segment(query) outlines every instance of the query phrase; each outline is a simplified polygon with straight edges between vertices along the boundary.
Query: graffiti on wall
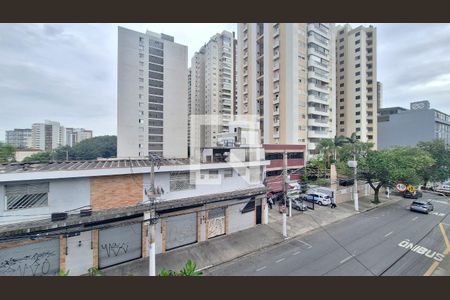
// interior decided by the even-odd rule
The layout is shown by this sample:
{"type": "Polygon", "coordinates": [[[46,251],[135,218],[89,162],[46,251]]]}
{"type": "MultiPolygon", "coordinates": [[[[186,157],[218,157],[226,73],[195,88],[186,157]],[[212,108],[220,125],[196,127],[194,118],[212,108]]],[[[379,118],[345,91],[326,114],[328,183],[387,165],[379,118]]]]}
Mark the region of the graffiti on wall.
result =
{"type": "Polygon", "coordinates": [[[101,245],[101,249],[106,251],[107,257],[112,257],[112,256],[116,257],[122,254],[126,254],[128,250],[128,243],[126,242],[118,243],[114,242],[112,243],[106,243],[101,245]]]}
{"type": "Polygon", "coordinates": [[[17,253],[12,253],[12,255],[8,257],[1,256],[0,267],[0,275],[5,276],[35,276],[52,275],[56,274],[59,269],[59,262],[58,253],[54,250],[44,250],[29,254],[17,253]]]}

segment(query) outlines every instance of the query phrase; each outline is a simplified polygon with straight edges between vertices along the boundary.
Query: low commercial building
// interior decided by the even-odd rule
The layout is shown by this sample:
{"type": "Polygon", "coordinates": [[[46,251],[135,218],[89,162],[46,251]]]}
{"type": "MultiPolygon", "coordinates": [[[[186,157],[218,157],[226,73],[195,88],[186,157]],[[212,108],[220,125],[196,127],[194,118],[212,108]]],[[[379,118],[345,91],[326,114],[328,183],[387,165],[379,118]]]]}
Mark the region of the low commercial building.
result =
{"type": "Polygon", "coordinates": [[[383,108],[379,110],[378,119],[378,149],[385,149],[397,146],[415,146],[418,142],[425,141],[430,141],[436,139],[442,139],[448,146],[450,143],[450,115],[444,113],[435,109],[430,108],[430,101],[419,101],[410,103],[410,110],[398,107],[383,108]]]}
{"type": "Polygon", "coordinates": [[[32,156],[30,155],[36,154],[40,152],[42,152],[43,151],[39,149],[35,149],[29,148],[31,149],[17,149],[15,153],[15,160],[18,162],[20,162],[27,157],[32,156]]]}
{"type": "MultiPolygon", "coordinates": [[[[0,275],[54,275],[61,271],[69,271],[71,275],[85,274],[90,267],[102,269],[147,256],[147,214],[152,206],[147,196],[150,186],[150,161],[146,160],[117,160],[74,161],[39,164],[0,164],[0,198],[4,203],[0,207],[0,275]],[[62,213],[68,214],[60,220],[55,219],[62,213]]],[[[156,253],[161,253],[252,227],[267,221],[266,189],[262,183],[267,161],[251,159],[254,155],[247,156],[249,149],[236,149],[214,149],[212,155],[207,155],[198,163],[185,159],[164,159],[155,167],[156,213],[156,253]]]]}

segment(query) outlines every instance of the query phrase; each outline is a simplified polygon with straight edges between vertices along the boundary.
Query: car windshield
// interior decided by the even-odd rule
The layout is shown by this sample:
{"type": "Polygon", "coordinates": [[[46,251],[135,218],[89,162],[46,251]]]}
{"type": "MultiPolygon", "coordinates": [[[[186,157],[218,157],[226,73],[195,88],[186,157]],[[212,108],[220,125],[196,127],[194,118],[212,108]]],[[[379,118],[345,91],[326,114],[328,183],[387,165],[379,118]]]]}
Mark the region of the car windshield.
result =
{"type": "Polygon", "coordinates": [[[414,205],[423,206],[426,204],[421,202],[416,202],[416,201],[412,203],[414,205]]]}

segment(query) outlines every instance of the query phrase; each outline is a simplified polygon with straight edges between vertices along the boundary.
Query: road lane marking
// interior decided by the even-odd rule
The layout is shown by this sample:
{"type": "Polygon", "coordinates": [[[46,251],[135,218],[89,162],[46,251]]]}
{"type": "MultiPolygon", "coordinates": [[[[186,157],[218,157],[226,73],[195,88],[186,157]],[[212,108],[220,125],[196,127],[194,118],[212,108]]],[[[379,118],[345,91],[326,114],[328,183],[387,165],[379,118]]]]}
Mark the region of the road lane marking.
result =
{"type": "Polygon", "coordinates": [[[340,265],[341,264],[347,261],[353,257],[354,256],[350,256],[340,261],[340,265]]]}
{"type": "Polygon", "coordinates": [[[387,237],[393,233],[393,231],[390,232],[383,236],[386,237],[387,237]]]}
{"type": "Polygon", "coordinates": [[[301,251],[297,251],[292,254],[294,255],[299,255],[297,254],[301,253],[301,251]]]}
{"type": "Polygon", "coordinates": [[[447,248],[446,250],[447,254],[450,250],[450,243],[448,237],[444,228],[441,222],[439,225],[439,226],[444,238],[445,243],[447,248]]]}
{"type": "Polygon", "coordinates": [[[312,245],[309,244],[303,241],[299,240],[296,240],[307,246],[309,250],[311,247],[312,249],[312,245]]]}
{"type": "Polygon", "coordinates": [[[432,212],[429,214],[431,214],[442,217],[442,216],[446,216],[445,215],[444,213],[436,212],[432,212]]]}
{"type": "Polygon", "coordinates": [[[263,270],[267,267],[265,266],[262,267],[257,269],[256,272],[258,272],[263,270]]]}
{"type": "Polygon", "coordinates": [[[435,261],[434,261],[432,265],[430,267],[424,274],[423,276],[431,276],[439,264],[439,262],[435,261]]]}
{"type": "Polygon", "coordinates": [[[415,217],[411,220],[414,221],[418,219],[418,217],[415,217]]]}
{"type": "Polygon", "coordinates": [[[282,259],[279,259],[275,262],[278,263],[285,260],[285,258],[280,258],[282,259]]]}
{"type": "Polygon", "coordinates": [[[209,265],[207,266],[199,269],[196,271],[200,271],[213,267],[213,265],[209,265]]]}
{"type": "Polygon", "coordinates": [[[431,201],[435,202],[448,205],[449,203],[444,201],[438,200],[433,200],[431,201]]]}

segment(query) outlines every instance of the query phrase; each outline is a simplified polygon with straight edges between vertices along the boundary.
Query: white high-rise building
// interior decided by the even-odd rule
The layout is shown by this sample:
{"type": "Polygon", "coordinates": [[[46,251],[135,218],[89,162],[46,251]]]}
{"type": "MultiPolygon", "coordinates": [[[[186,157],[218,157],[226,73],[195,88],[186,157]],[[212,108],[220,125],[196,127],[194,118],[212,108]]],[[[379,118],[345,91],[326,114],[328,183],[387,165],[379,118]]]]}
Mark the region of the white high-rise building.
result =
{"type": "Polygon", "coordinates": [[[237,66],[238,114],[246,114],[259,115],[262,143],[267,144],[302,144],[306,146],[308,155],[315,155],[318,142],[324,138],[333,138],[335,134],[335,55],[334,24],[324,23],[240,23],[238,27],[237,66]]]}
{"type": "Polygon", "coordinates": [[[204,119],[192,129],[198,132],[194,135],[200,138],[200,142],[195,144],[201,147],[212,147],[217,146],[218,139],[218,135],[229,131],[229,124],[233,117],[235,92],[234,91],[234,33],[228,31],[224,31],[215,35],[197,52],[196,52],[191,60],[191,99],[192,103],[189,115],[199,115],[212,116],[204,119]]]}
{"type": "Polygon", "coordinates": [[[188,88],[187,84],[188,72],[187,46],[175,43],[173,37],[148,31],[143,33],[119,27],[118,34],[118,157],[146,157],[151,153],[158,154],[166,158],[186,158],[188,146],[187,130],[188,122],[188,88]]]}
{"type": "Polygon", "coordinates": [[[377,149],[377,125],[378,99],[377,72],[376,29],[372,26],[367,27],[361,26],[353,29],[349,24],[337,28],[336,42],[337,54],[336,68],[337,76],[337,134],[349,137],[352,133],[356,132],[356,136],[363,142],[369,142],[374,143],[374,148],[377,149]]]}
{"type": "Polygon", "coordinates": [[[93,137],[93,133],[92,130],[86,130],[83,128],[66,128],[65,132],[66,136],[66,145],[71,146],[71,147],[75,145],[84,140],[89,139],[93,137]]]}
{"type": "Polygon", "coordinates": [[[66,145],[66,137],[65,128],[57,122],[46,120],[45,123],[34,123],[32,126],[31,144],[32,148],[48,151],[58,148],[58,147],[66,145]]]}

